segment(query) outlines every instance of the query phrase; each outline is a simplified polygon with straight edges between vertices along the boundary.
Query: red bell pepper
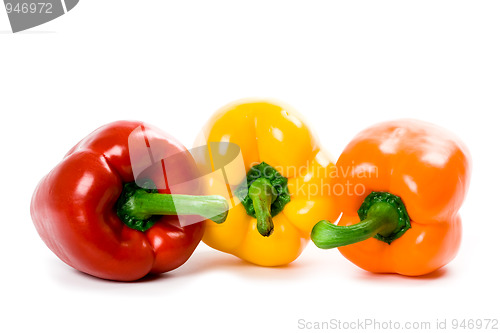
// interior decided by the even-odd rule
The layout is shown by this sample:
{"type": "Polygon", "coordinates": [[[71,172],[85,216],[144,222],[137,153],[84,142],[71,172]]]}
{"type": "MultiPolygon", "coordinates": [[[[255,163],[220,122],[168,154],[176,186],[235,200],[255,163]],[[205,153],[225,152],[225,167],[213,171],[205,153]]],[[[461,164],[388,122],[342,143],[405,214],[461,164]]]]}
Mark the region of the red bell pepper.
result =
{"type": "Polygon", "coordinates": [[[32,198],[31,213],[36,229],[45,243],[62,261],[78,270],[100,278],[124,281],[136,280],[150,273],[161,273],[175,269],[184,263],[191,255],[200,241],[204,230],[204,223],[179,223],[179,214],[198,215],[198,221],[209,218],[221,223],[227,215],[227,202],[220,196],[197,196],[177,194],[201,194],[198,185],[194,180],[198,177],[196,164],[190,153],[175,139],[139,122],[120,121],[103,126],[92,133],[71,149],[65,157],[38,185],[32,198]],[[134,175],[128,138],[132,135],[139,135],[148,147],[155,147],[156,154],[160,151],[166,158],[148,168],[143,167],[151,162],[151,149],[134,154],[134,163],[143,163],[141,176],[134,175]],[[153,190],[151,184],[145,185],[148,178],[159,190],[153,190]],[[174,185],[176,194],[171,194],[170,188],[174,185]],[[135,184],[143,181],[142,187],[135,184]]]}

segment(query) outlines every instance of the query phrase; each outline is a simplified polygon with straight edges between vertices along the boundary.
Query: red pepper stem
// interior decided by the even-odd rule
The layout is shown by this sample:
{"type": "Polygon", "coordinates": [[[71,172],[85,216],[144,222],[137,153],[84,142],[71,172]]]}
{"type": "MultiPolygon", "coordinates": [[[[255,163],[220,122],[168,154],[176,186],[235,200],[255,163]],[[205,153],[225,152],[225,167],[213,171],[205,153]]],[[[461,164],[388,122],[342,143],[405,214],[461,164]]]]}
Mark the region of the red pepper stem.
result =
{"type": "Polygon", "coordinates": [[[141,192],[137,192],[132,198],[128,207],[128,213],[137,218],[147,218],[153,215],[199,215],[208,219],[212,219],[215,223],[220,223],[224,222],[227,216],[228,208],[228,204],[224,197],[216,195],[208,196],[200,196],[176,194],[165,194],[141,192]]]}
{"type": "Polygon", "coordinates": [[[248,194],[253,203],[257,220],[257,229],[262,236],[267,237],[271,235],[274,229],[274,226],[271,213],[271,204],[277,199],[277,192],[268,179],[264,178],[258,178],[249,186],[248,194]]]}
{"type": "Polygon", "coordinates": [[[221,223],[226,220],[229,208],[227,201],[224,197],[215,195],[207,196],[201,196],[178,194],[162,194],[154,190],[143,188],[134,183],[125,184],[121,195],[116,204],[116,210],[117,214],[124,223],[131,228],[141,231],[146,231],[154,225],[159,215],[198,215],[206,219],[210,219],[216,223],[221,223]]]}
{"type": "Polygon", "coordinates": [[[377,202],[372,205],[368,211],[366,218],[360,222],[349,226],[337,226],[325,220],[318,222],[314,227],[311,233],[311,238],[317,247],[324,249],[334,248],[360,242],[378,235],[387,236],[394,232],[399,227],[399,215],[397,209],[390,204],[383,202],[377,202]]]}

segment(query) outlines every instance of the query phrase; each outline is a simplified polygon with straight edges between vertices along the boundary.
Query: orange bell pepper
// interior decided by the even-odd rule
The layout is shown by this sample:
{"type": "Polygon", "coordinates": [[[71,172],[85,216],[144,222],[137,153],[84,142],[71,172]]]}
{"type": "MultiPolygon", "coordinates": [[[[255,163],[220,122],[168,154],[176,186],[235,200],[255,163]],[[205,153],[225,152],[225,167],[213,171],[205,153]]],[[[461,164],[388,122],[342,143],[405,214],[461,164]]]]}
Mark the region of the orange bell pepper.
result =
{"type": "Polygon", "coordinates": [[[314,226],[311,237],[314,243],[321,248],[338,248],[349,261],[366,270],[379,273],[397,273],[409,276],[416,276],[433,272],[451,261],[458,251],[461,239],[461,220],[458,211],[464,200],[469,184],[471,166],[469,152],[461,141],[443,129],[428,123],[410,120],[381,123],[365,130],[356,136],[344,150],[337,163],[339,181],[335,190],[336,202],[333,208],[338,214],[343,213],[337,226],[324,220],[314,226]]]}

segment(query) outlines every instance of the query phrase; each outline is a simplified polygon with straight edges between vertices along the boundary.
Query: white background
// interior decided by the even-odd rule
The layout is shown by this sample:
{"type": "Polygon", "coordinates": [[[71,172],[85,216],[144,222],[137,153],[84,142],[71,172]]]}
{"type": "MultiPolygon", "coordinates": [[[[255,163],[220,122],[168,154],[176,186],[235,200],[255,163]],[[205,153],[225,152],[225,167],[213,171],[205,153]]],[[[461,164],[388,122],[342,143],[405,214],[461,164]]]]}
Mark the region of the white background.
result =
{"type": "Polygon", "coordinates": [[[82,0],[71,12],[56,20],[20,34],[11,34],[5,11],[0,10],[0,108],[2,117],[1,144],[1,218],[0,331],[85,332],[256,332],[300,332],[298,321],[361,320],[432,322],[446,319],[450,329],[452,319],[499,318],[499,156],[498,113],[500,109],[500,1],[248,1],[164,1],[82,0]],[[39,239],[29,215],[30,197],[37,183],[77,141],[102,124],[121,119],[138,119],[157,125],[190,146],[203,123],[219,107],[241,97],[273,97],[292,105],[304,115],[326,149],[336,159],[350,139],[363,128],[383,120],[410,117],[434,122],[458,134],[471,150],[474,166],[470,191],[461,211],[464,224],[463,244],[457,258],[436,274],[420,278],[370,274],[358,269],[334,250],[322,251],[310,244],[300,258],[285,268],[262,268],[243,263],[239,259],[201,245],[183,267],[156,279],[137,283],[108,282],[81,274],[59,261],[39,239]]]}

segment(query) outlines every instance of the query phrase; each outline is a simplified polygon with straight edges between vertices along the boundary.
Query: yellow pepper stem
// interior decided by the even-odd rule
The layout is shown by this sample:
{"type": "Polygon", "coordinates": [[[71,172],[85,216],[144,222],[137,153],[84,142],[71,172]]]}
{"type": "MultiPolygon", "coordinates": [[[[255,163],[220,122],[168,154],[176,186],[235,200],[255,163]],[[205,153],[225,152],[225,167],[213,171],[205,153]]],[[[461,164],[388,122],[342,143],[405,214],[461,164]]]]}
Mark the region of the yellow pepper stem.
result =
{"type": "Polygon", "coordinates": [[[253,203],[257,220],[257,229],[262,236],[267,237],[271,235],[274,229],[271,212],[271,204],[275,201],[278,196],[276,190],[268,179],[264,178],[259,178],[253,182],[249,188],[248,195],[253,203]]]}

